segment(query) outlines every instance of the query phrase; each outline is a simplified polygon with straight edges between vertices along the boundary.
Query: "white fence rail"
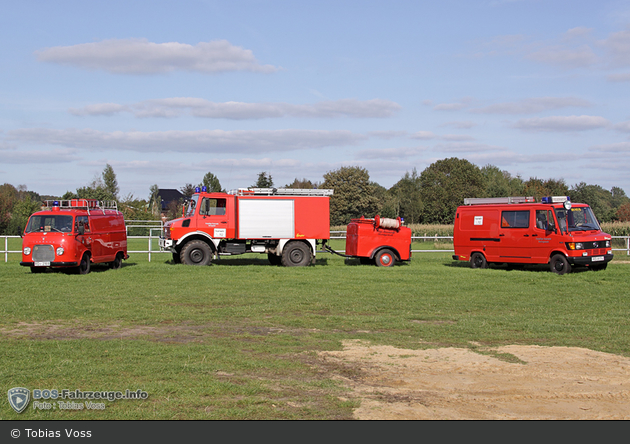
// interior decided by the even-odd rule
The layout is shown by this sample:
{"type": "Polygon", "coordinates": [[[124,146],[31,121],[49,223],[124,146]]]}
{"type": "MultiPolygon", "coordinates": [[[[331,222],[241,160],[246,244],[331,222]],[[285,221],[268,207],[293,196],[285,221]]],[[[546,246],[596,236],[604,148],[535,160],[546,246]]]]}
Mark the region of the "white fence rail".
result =
{"type": "MultiPolygon", "coordinates": [[[[129,250],[128,253],[148,254],[148,260],[151,261],[152,255],[157,254],[169,253],[152,248],[153,242],[160,238],[159,234],[155,235],[154,232],[158,230],[161,235],[162,226],[141,226],[149,229],[149,236],[128,236],[128,239],[147,239],[147,250],[129,250]]],[[[21,239],[20,242],[20,250],[9,250],[9,239],[20,239],[20,236],[11,236],[5,235],[0,237],[0,239],[5,239],[2,243],[4,249],[0,250],[0,254],[4,254],[4,261],[8,263],[8,255],[11,253],[21,253],[21,239]]],[[[452,242],[453,236],[438,236],[437,234],[432,236],[412,236],[412,242],[437,242],[442,240],[446,240],[452,242]]],[[[612,248],[613,251],[625,251],[626,255],[630,255],[630,236],[612,236],[613,239],[624,239],[625,248],[612,248]]],[[[455,250],[449,249],[437,249],[415,250],[412,249],[412,253],[435,253],[452,252],[455,250]]],[[[330,239],[345,239],[345,231],[330,231],[330,239]]],[[[327,251],[317,251],[323,253],[327,251]]],[[[338,251],[343,253],[343,250],[338,251]]]]}

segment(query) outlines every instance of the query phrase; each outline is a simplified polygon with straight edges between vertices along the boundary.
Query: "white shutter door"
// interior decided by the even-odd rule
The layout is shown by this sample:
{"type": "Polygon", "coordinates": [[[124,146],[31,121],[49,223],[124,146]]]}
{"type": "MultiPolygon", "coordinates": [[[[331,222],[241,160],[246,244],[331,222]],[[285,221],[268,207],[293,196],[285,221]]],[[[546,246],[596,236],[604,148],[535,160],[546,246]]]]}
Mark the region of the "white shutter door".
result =
{"type": "Polygon", "coordinates": [[[239,226],[238,237],[242,239],[251,239],[270,238],[274,239],[289,238],[294,238],[295,229],[294,226],[294,201],[286,199],[239,199],[239,226]]]}

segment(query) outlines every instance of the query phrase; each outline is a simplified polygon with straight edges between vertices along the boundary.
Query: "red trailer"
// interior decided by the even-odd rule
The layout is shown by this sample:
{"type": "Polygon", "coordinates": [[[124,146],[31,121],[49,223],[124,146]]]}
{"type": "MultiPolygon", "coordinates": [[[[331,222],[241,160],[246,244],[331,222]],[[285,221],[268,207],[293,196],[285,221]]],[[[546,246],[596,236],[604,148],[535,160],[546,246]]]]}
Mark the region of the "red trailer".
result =
{"type": "Polygon", "coordinates": [[[378,215],[371,219],[363,218],[353,219],[347,227],[346,236],[346,247],[345,256],[360,258],[362,263],[373,263],[381,267],[391,267],[398,261],[408,261],[411,257],[411,229],[404,226],[401,219],[382,218],[378,215]]]}

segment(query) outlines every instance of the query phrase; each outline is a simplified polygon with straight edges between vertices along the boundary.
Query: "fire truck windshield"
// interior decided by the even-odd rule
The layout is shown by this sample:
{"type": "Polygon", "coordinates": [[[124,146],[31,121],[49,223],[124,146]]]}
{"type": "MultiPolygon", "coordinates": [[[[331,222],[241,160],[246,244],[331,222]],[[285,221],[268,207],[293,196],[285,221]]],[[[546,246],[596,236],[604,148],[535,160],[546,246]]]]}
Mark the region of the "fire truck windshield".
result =
{"type": "Polygon", "coordinates": [[[196,194],[191,197],[191,199],[188,203],[187,209],[186,210],[185,217],[189,217],[194,215],[195,209],[199,198],[199,194],[196,194]]]}
{"type": "Polygon", "coordinates": [[[24,233],[39,232],[62,232],[67,233],[72,232],[73,224],[72,226],[73,217],[69,215],[35,215],[30,218],[24,233]]]}
{"type": "Polygon", "coordinates": [[[594,215],[590,207],[573,207],[569,210],[556,208],[555,211],[561,231],[566,231],[568,226],[568,231],[578,231],[601,230],[597,220],[594,215]]]}

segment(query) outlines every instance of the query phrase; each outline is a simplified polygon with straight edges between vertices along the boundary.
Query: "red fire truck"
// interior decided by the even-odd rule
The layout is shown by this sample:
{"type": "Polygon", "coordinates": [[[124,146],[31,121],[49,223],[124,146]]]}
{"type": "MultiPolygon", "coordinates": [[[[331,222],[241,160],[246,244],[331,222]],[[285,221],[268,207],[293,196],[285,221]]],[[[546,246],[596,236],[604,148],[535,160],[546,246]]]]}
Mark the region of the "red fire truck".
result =
{"type": "Polygon", "coordinates": [[[454,260],[470,261],[473,268],[486,268],[489,263],[524,264],[549,264],[552,271],[560,275],[570,272],[574,266],[584,266],[594,270],[603,270],[612,259],[611,236],[602,230],[589,205],[577,203],[572,204],[568,196],[542,197],[542,202],[536,203],[534,197],[479,198],[465,199],[464,205],[457,208],[454,224],[454,260]]]}
{"type": "Polygon", "coordinates": [[[236,190],[228,193],[210,193],[197,189],[184,211],[183,217],[167,222],[160,240],[161,249],[172,252],[174,262],[192,265],[208,265],[214,259],[224,255],[235,255],[247,253],[266,253],[271,264],[289,266],[307,266],[314,262],[318,244],[328,251],[347,257],[357,257],[380,266],[393,266],[397,261],[405,261],[410,259],[411,229],[402,226],[401,219],[382,219],[378,216],[374,219],[355,219],[348,225],[346,249],[347,255],[337,253],[326,245],[330,237],[329,197],[334,190],[319,189],[249,188],[236,190]]]}
{"type": "Polygon", "coordinates": [[[160,242],[160,248],[172,252],[174,262],[192,265],[209,265],[213,259],[223,255],[235,255],[247,253],[266,253],[271,264],[289,266],[306,266],[314,261],[318,242],[329,238],[329,197],[334,191],[325,189],[250,188],[236,190],[226,193],[210,193],[197,189],[184,211],[183,217],[165,223],[160,242]]]}
{"type": "Polygon", "coordinates": [[[44,271],[48,268],[72,268],[80,274],[88,274],[92,263],[108,263],[113,270],[120,268],[124,259],[128,259],[126,230],[123,214],[117,210],[117,202],[101,202],[91,199],[72,199],[74,200],[46,201],[41,211],[36,212],[30,216],[22,237],[22,266],[27,266],[35,273],[44,271]]]}

